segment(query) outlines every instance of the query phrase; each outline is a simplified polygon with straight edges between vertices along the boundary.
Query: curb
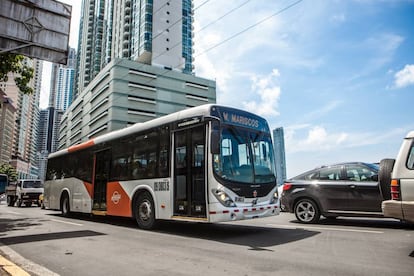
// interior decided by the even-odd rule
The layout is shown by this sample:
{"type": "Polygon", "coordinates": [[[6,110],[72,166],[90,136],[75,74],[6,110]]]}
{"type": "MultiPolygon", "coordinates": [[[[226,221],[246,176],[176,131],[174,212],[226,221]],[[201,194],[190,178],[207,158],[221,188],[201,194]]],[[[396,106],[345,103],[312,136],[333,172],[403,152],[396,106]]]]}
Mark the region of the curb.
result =
{"type": "Polygon", "coordinates": [[[30,274],[25,271],[21,268],[12,262],[0,255],[0,271],[0,275],[3,275],[3,271],[2,273],[1,270],[3,270],[7,273],[12,276],[30,276],[30,274]]]}

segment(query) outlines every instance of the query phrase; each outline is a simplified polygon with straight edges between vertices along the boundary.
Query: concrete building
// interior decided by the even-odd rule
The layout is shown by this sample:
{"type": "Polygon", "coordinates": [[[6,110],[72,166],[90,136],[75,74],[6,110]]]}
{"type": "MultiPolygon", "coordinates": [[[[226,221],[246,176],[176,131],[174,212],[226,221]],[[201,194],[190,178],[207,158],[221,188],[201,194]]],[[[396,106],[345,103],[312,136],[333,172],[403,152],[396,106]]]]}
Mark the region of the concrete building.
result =
{"type": "Polygon", "coordinates": [[[273,130],[274,151],[275,155],[276,172],[277,176],[276,179],[278,187],[279,186],[283,184],[283,183],[286,179],[286,165],[285,150],[284,135],[284,131],[282,127],[280,127],[273,130]]]}
{"type": "Polygon", "coordinates": [[[13,144],[13,138],[14,138],[13,134],[15,127],[15,122],[16,108],[12,102],[7,96],[4,91],[0,87],[0,164],[7,164],[11,161],[13,144]]]}
{"type": "Polygon", "coordinates": [[[83,142],[93,137],[115,130],[123,128],[138,122],[143,122],[181,110],[203,104],[216,102],[216,87],[214,81],[201,78],[171,70],[148,65],[125,59],[115,59],[105,67],[74,101],[62,117],[61,126],[61,133],[59,143],[59,149],[83,142]]]}
{"type": "Polygon", "coordinates": [[[84,0],[80,24],[78,64],[77,68],[76,95],[80,94],[108,63],[117,58],[128,59],[151,65],[165,67],[189,74],[193,74],[193,6],[191,0],[156,0],[84,0]]]}

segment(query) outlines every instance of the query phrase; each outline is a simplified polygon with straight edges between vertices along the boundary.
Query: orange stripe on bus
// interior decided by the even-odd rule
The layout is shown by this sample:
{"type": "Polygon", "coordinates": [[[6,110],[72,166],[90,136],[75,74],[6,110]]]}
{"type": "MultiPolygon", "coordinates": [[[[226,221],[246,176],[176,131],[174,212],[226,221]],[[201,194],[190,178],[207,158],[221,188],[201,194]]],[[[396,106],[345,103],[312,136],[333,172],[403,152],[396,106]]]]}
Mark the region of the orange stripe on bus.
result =
{"type": "Polygon", "coordinates": [[[128,195],[122,187],[119,182],[109,182],[107,185],[107,215],[130,217],[132,216],[131,205],[131,200],[128,195]]]}
{"type": "Polygon", "coordinates": [[[93,191],[93,186],[92,184],[87,182],[83,182],[84,185],[91,199],[92,197],[93,199],[93,195],[94,189],[93,191]]]}
{"type": "Polygon", "coordinates": [[[95,140],[89,140],[89,141],[82,143],[81,144],[72,146],[68,148],[68,152],[73,152],[88,148],[89,147],[93,146],[95,144],[94,141],[95,140]]]}

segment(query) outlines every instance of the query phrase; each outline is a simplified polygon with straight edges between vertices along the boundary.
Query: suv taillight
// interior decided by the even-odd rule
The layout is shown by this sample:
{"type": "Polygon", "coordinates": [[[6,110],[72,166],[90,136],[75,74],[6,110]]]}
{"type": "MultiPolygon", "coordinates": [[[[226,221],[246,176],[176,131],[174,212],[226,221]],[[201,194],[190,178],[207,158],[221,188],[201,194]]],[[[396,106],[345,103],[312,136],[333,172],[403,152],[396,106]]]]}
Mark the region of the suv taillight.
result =
{"type": "Polygon", "coordinates": [[[391,199],[394,200],[401,200],[400,195],[400,184],[398,179],[392,179],[391,182],[391,199]]]}
{"type": "Polygon", "coordinates": [[[287,191],[287,190],[291,189],[292,185],[291,183],[284,183],[283,187],[283,191],[287,191]]]}

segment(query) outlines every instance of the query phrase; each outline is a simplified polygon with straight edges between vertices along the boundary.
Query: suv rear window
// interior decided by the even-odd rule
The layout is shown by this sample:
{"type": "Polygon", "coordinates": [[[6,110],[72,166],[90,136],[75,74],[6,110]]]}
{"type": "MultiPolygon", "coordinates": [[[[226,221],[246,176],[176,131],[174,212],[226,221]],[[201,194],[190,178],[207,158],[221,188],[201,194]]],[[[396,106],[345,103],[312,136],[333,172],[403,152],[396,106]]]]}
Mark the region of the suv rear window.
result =
{"type": "Polygon", "coordinates": [[[411,143],[411,148],[410,148],[407,160],[407,168],[410,169],[414,169],[414,140],[412,144],[411,143]]]}

